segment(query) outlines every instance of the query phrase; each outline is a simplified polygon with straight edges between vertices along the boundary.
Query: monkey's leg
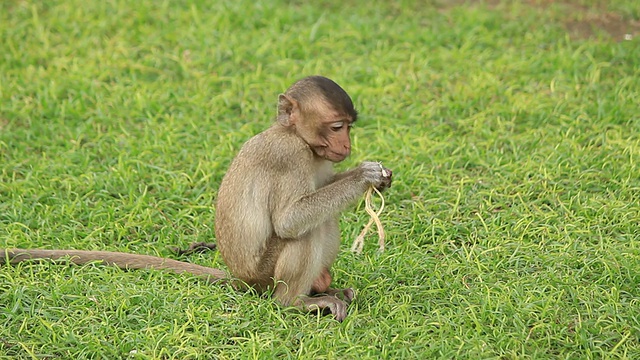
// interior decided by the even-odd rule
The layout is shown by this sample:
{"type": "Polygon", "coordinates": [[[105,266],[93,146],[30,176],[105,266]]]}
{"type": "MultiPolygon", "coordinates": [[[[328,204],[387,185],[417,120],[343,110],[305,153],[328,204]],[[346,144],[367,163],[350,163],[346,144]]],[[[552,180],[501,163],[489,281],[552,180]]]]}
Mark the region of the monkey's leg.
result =
{"type": "Polygon", "coordinates": [[[295,240],[285,240],[282,249],[275,260],[275,266],[273,275],[274,279],[278,282],[275,289],[274,296],[285,305],[292,305],[298,297],[302,295],[311,295],[314,281],[320,277],[323,267],[320,256],[309,239],[297,239],[295,240]]]}
{"type": "Polygon", "coordinates": [[[274,276],[277,281],[274,296],[285,305],[291,305],[310,312],[320,311],[324,313],[329,312],[334,315],[337,320],[342,321],[346,316],[348,303],[334,295],[341,291],[330,294],[321,294],[314,296],[310,296],[315,280],[322,276],[323,271],[328,272],[322,263],[322,257],[316,244],[308,239],[299,239],[287,242],[279,255],[275,269],[274,276]]]}
{"type": "Polygon", "coordinates": [[[312,294],[323,294],[328,290],[331,283],[332,279],[331,275],[328,269],[325,266],[319,276],[319,277],[314,280],[311,291],[312,294]]]}

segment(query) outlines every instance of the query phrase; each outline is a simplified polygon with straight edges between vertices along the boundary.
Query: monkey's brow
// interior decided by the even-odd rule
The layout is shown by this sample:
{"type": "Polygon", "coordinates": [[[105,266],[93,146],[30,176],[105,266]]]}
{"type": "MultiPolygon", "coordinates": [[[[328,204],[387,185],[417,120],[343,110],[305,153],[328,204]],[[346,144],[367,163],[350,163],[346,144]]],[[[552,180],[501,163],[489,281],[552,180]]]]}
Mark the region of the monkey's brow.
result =
{"type": "Polygon", "coordinates": [[[335,120],[336,121],[332,121],[332,123],[338,122],[342,122],[348,125],[353,125],[356,121],[356,119],[352,119],[351,117],[347,116],[346,116],[335,120]]]}
{"type": "Polygon", "coordinates": [[[344,113],[341,113],[336,116],[336,117],[338,121],[345,121],[351,123],[355,122],[357,119],[357,117],[355,118],[348,114],[344,113]]]}
{"type": "Polygon", "coordinates": [[[330,117],[325,120],[323,120],[323,122],[330,123],[341,122],[345,122],[350,124],[354,123],[357,119],[352,118],[350,115],[346,114],[337,114],[330,117]]]}
{"type": "Polygon", "coordinates": [[[358,118],[354,119],[349,116],[344,116],[346,117],[340,118],[342,119],[338,121],[343,121],[350,125],[354,124],[357,120],[357,119],[358,118]]]}

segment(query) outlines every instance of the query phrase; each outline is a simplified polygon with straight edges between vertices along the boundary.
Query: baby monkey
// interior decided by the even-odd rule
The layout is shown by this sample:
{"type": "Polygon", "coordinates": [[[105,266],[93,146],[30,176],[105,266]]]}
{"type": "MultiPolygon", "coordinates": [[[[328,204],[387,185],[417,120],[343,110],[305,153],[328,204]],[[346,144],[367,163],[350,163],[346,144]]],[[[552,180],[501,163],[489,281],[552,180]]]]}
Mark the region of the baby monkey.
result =
{"type": "MultiPolygon", "coordinates": [[[[357,113],[348,94],[334,81],[322,76],[310,76],[297,81],[283,94],[279,95],[277,120],[270,128],[248,140],[240,150],[223,179],[217,196],[215,227],[217,246],[233,277],[261,292],[272,290],[277,300],[284,305],[297,307],[304,310],[330,312],[339,322],[345,319],[348,304],[354,299],[352,288],[336,289],[330,287],[332,279],[330,269],[336,258],[340,243],[338,216],[347,206],[362,196],[371,185],[382,191],[391,186],[393,172],[376,162],[364,162],[352,170],[335,174],[332,165],[347,158],[351,151],[350,130],[357,117],[357,113]]],[[[214,281],[228,278],[223,271],[178,261],[150,256],[112,252],[65,250],[33,250],[14,249],[0,251],[0,262],[15,263],[30,259],[56,259],[69,256],[69,261],[80,264],[98,260],[126,269],[153,268],[192,273],[214,281]]]]}

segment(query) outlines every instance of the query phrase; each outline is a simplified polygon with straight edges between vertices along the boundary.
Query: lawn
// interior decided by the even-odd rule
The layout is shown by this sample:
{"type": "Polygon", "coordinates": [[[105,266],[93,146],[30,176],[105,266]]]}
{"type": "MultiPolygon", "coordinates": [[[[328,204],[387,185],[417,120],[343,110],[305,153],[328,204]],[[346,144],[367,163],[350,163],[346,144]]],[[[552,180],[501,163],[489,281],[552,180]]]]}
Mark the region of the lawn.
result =
{"type": "Polygon", "coordinates": [[[49,359],[233,359],[237,358],[370,359],[525,359],[640,358],[640,6],[629,0],[535,1],[238,1],[10,0],[0,2],[0,248],[64,248],[122,251],[168,257],[226,269],[217,252],[176,257],[169,248],[213,239],[215,195],[225,170],[244,141],[269,126],[275,117],[277,95],[305,75],[321,74],[336,80],[352,95],[361,117],[353,131],[353,155],[338,167],[345,170],[364,160],[379,160],[394,171],[394,185],[385,195],[387,206],[381,218],[387,233],[386,251],[378,253],[375,234],[368,237],[361,256],[349,251],[352,242],[369,218],[360,202],[342,215],[343,244],[333,272],[337,286],[356,288],[357,296],[344,323],[283,308],[271,299],[205,283],[192,276],[155,271],[125,271],[96,264],[77,266],[47,263],[0,267],[0,358],[49,359]]]}

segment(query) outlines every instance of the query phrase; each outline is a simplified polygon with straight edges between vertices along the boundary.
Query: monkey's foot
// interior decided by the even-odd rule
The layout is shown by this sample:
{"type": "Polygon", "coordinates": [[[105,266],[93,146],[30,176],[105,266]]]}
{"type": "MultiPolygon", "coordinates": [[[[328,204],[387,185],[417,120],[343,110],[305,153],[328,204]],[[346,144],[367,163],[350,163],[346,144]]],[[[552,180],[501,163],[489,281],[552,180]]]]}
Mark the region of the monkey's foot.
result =
{"type": "Polygon", "coordinates": [[[216,250],[216,243],[195,242],[191,244],[187,249],[181,249],[177,247],[173,247],[171,250],[178,255],[189,255],[193,253],[201,253],[210,250],[216,250]]]}
{"type": "Polygon", "coordinates": [[[346,318],[348,303],[332,295],[318,295],[320,296],[309,297],[305,296],[300,298],[300,306],[310,312],[320,312],[324,315],[331,313],[335,318],[335,319],[341,322],[346,318]]]}
{"type": "Polygon", "coordinates": [[[348,305],[352,302],[355,297],[355,293],[353,289],[349,288],[342,289],[338,289],[328,288],[326,292],[324,294],[331,296],[333,296],[343,301],[348,305]]]}

